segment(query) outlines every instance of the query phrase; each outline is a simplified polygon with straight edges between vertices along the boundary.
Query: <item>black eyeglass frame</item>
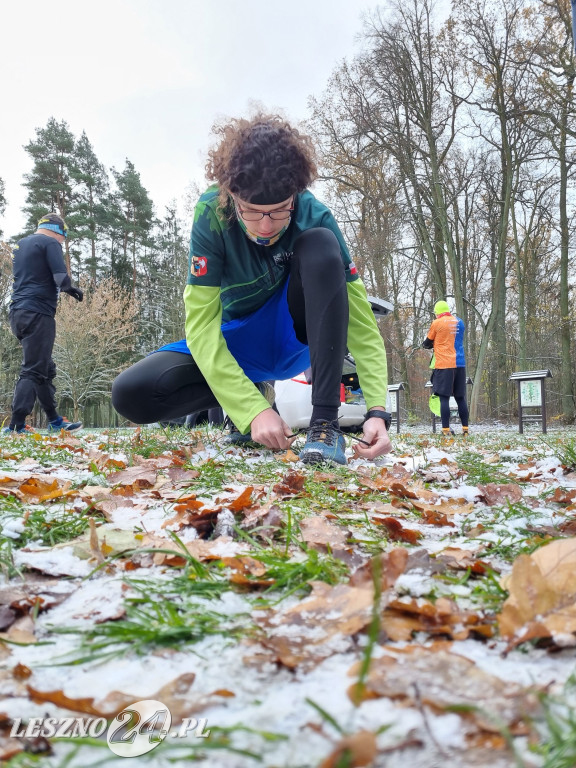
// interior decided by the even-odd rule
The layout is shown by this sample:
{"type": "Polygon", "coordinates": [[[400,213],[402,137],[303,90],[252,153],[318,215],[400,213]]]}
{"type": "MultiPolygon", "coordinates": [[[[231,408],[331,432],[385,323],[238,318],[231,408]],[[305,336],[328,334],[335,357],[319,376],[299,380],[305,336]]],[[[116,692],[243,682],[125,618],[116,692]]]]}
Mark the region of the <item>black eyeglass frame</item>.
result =
{"type": "Polygon", "coordinates": [[[237,212],[244,221],[255,222],[261,221],[265,216],[269,216],[272,221],[284,221],[289,219],[291,214],[294,210],[294,201],[290,208],[274,210],[269,212],[257,211],[252,211],[244,209],[241,209],[236,201],[234,201],[237,212]],[[247,219],[245,216],[246,212],[250,215],[255,215],[259,218],[253,218],[247,219]],[[276,219],[275,215],[280,213],[283,214],[288,214],[276,219]]]}

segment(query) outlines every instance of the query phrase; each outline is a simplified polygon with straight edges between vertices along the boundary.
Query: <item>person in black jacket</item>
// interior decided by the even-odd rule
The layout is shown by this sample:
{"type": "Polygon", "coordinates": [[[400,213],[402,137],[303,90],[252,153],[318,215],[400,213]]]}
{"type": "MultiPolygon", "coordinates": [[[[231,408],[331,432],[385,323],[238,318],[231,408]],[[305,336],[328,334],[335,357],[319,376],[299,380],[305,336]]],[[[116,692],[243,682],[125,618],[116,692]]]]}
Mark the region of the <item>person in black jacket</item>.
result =
{"type": "Polygon", "coordinates": [[[35,233],[21,239],[14,248],[13,263],[13,288],[9,314],[11,330],[22,346],[23,358],[19,378],[15,387],[10,425],[3,429],[4,433],[24,433],[31,430],[25,423],[25,419],[32,411],[37,398],[47,415],[49,432],[57,432],[62,429],[71,432],[81,428],[82,422],[71,422],[57,413],[54,382],[56,368],[52,355],[56,331],[55,316],[59,292],[67,293],[78,301],[83,301],[83,293],[81,289],[72,285],[62,254],[62,245],[67,235],[67,226],[61,217],[50,212],[41,218],[35,233]]]}

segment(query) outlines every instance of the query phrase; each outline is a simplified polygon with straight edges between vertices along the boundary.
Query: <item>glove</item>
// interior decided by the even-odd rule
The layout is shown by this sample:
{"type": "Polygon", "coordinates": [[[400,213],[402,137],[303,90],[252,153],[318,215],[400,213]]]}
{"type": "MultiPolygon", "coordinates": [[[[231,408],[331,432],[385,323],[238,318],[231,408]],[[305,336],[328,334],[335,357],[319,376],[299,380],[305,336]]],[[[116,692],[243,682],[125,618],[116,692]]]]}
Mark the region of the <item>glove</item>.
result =
{"type": "Polygon", "coordinates": [[[79,287],[70,286],[65,292],[73,297],[76,301],[81,302],[83,301],[83,292],[79,287]]]}

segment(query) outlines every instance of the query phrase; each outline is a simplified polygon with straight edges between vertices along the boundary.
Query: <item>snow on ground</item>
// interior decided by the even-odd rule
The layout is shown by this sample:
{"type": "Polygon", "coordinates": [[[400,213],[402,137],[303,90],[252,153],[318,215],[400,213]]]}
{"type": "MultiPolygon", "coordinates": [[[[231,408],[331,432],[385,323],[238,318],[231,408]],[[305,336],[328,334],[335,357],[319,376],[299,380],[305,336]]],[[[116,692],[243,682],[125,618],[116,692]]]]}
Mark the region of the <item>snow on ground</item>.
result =
{"type": "MultiPolygon", "coordinates": [[[[336,635],[330,640],[330,655],[315,663],[286,667],[249,633],[237,638],[225,631],[176,648],[155,648],[140,655],[129,650],[111,658],[65,663],[79,656],[81,635],[58,630],[83,630],[123,618],[127,599],[137,594],[125,582],[128,577],[169,583],[178,571],[167,565],[144,562],[130,573],[114,566],[98,568],[95,560],[72,543],[49,546],[32,540],[23,548],[17,546],[27,522],[10,507],[0,507],[1,534],[15,545],[13,563],[22,575],[0,580],[0,597],[23,584],[29,572],[57,578],[66,587],[60,603],[18,620],[38,641],[4,645],[0,683],[1,711],[12,718],[80,715],[65,703],[89,697],[96,703],[119,691],[136,699],[151,698],[169,682],[193,674],[189,701],[202,703],[194,714],[208,719],[208,728],[231,729],[233,749],[257,753],[263,765],[278,768],[317,766],[332,752],[343,733],[377,732],[378,754],[370,764],[392,768],[417,768],[479,766],[510,768],[517,764],[515,756],[502,748],[477,746],[471,751],[461,715],[382,696],[354,706],[349,695],[352,666],[364,657],[368,641],[366,632],[336,635]],[[34,701],[25,685],[43,692],[62,691],[60,703],[34,701]],[[25,682],[13,675],[18,664],[31,671],[25,682]],[[269,741],[262,737],[264,730],[276,734],[280,740],[269,741]]],[[[553,526],[566,517],[563,509],[546,501],[545,490],[576,488],[576,478],[568,476],[553,451],[532,461],[533,466],[521,469],[530,459],[536,438],[519,439],[510,429],[490,429],[485,434],[510,438],[511,446],[496,452],[498,473],[512,475],[522,484],[525,506],[511,515],[507,506],[482,503],[478,483],[469,483],[466,474],[436,486],[438,501],[428,503],[431,508],[459,499],[474,507],[450,516],[451,527],[432,526],[398,511],[402,524],[424,536],[413,549],[426,550],[432,557],[451,547],[474,553],[482,546],[526,539],[526,529],[553,526]],[[470,539],[465,531],[483,525],[482,532],[470,539]]],[[[559,695],[574,670],[574,651],[526,645],[507,652],[505,641],[497,637],[484,641],[470,637],[450,642],[451,651],[473,662],[477,669],[506,683],[533,686],[559,695]]],[[[135,535],[159,536],[171,542],[167,521],[174,516],[174,501],[154,497],[154,489],[141,491],[134,502],[113,506],[98,531],[99,538],[119,529],[135,535]]],[[[422,468],[441,470],[464,449],[460,441],[446,445],[421,428],[422,451],[414,451],[414,444],[392,435],[396,453],[372,463],[350,458],[348,469],[361,474],[401,465],[414,477],[422,468]]],[[[399,600],[428,600],[431,594],[450,597],[466,610],[481,610],[473,594],[473,582],[440,583],[426,565],[401,573],[393,589],[399,600]]],[[[75,466],[74,455],[66,466],[28,457],[24,462],[7,455],[2,458],[0,475],[17,482],[44,475],[79,488],[105,483],[90,469],[75,466]]],[[[243,451],[223,452],[217,439],[194,454],[194,466],[244,456],[243,476],[228,477],[211,498],[204,492],[197,497],[215,505],[224,493],[239,495],[247,484],[246,475],[272,459],[266,451],[251,456],[243,451]]],[[[199,599],[199,604],[217,613],[231,626],[254,627],[264,613],[254,603],[255,593],[224,591],[220,596],[199,599]]],[[[74,757],[74,743],[53,744],[54,757],[45,756],[43,766],[57,768],[68,754],[70,768],[98,765],[105,754],[106,766],[126,766],[125,760],[100,747],[83,746],[74,757]]],[[[153,768],[188,765],[191,755],[181,750],[200,747],[197,739],[178,740],[169,735],[163,745],[139,760],[153,768]]],[[[204,751],[200,764],[208,768],[243,768],[259,764],[253,757],[224,748],[204,751]]],[[[277,615],[268,628],[268,638],[288,638],[296,625],[280,623],[306,596],[290,595],[275,607],[277,615]]],[[[418,631],[409,643],[387,641],[380,635],[371,656],[376,659],[411,646],[433,647],[434,637],[418,631]]],[[[235,541],[216,541],[211,551],[214,558],[233,558],[246,549],[235,541]]],[[[526,739],[519,735],[515,746],[527,766],[539,767],[538,757],[528,753],[526,739]]],[[[110,437],[86,433],[81,439],[84,448],[100,449],[110,437]]],[[[173,525],[183,543],[193,543],[199,538],[195,527],[173,525]]],[[[496,554],[491,561],[503,577],[511,571],[511,562],[496,554]]],[[[107,454],[117,462],[130,462],[116,439],[107,454]]],[[[300,633],[313,646],[321,628],[311,624],[300,633]]],[[[465,448],[482,456],[486,441],[477,447],[473,438],[465,448]]],[[[349,493],[362,493],[362,484],[349,478],[349,493]]],[[[278,471],[303,470],[302,465],[286,465],[278,471]]],[[[364,532],[353,530],[353,539],[366,540],[364,532]]],[[[49,508],[49,501],[33,508],[49,508]]],[[[6,454],[7,438],[0,445],[6,454]]],[[[76,510],[88,508],[85,501],[76,510]]]]}

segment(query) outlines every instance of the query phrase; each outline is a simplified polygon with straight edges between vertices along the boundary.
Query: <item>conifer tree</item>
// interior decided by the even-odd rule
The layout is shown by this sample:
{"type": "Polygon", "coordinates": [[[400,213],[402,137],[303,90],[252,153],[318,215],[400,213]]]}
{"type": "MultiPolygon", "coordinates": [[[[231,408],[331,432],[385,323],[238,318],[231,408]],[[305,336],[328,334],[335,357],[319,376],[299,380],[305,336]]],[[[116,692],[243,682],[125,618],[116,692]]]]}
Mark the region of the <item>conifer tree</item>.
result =
{"type": "MultiPolygon", "coordinates": [[[[36,138],[23,147],[35,162],[30,173],[24,175],[24,185],[28,190],[24,212],[27,217],[27,230],[35,229],[38,219],[47,211],[54,212],[65,218],[72,212],[73,186],[76,172],[75,157],[75,139],[65,121],[58,122],[51,116],[45,128],[36,128],[36,138]]],[[[69,240],[65,245],[67,266],[70,271],[69,240]]]]}
{"type": "Polygon", "coordinates": [[[77,239],[88,243],[90,252],[83,265],[91,276],[93,281],[96,280],[103,264],[103,260],[97,257],[96,247],[98,238],[107,221],[106,209],[109,180],[105,166],[99,161],[85,132],[84,131],[75,145],[74,165],[70,172],[75,183],[73,206],[74,212],[69,216],[68,225],[77,239]]]}
{"type": "Polygon", "coordinates": [[[64,217],[68,215],[72,194],[73,176],[75,169],[75,140],[65,121],[59,123],[52,116],[45,128],[36,128],[36,139],[29,142],[24,148],[34,161],[32,171],[24,176],[24,185],[28,190],[24,211],[28,218],[27,225],[31,227],[35,226],[39,217],[48,210],[55,212],[64,217]]]}
{"type": "Polygon", "coordinates": [[[141,183],[140,175],[135,169],[134,165],[130,160],[126,159],[125,169],[121,172],[111,169],[118,189],[115,198],[116,215],[121,228],[122,242],[122,260],[126,267],[130,262],[132,271],[131,278],[131,293],[135,295],[138,283],[138,265],[142,251],[151,247],[152,243],[150,237],[154,221],[154,210],[152,201],[147,191],[141,183]]]}
{"type": "Polygon", "coordinates": [[[157,347],[182,338],[185,320],[183,301],[174,301],[174,293],[180,294],[186,285],[188,269],[188,229],[178,215],[176,202],[172,201],[166,208],[164,217],[158,222],[158,233],[156,238],[155,259],[152,266],[150,292],[154,299],[151,303],[154,308],[156,319],[154,326],[154,337],[151,341],[151,346],[157,347]]]}

